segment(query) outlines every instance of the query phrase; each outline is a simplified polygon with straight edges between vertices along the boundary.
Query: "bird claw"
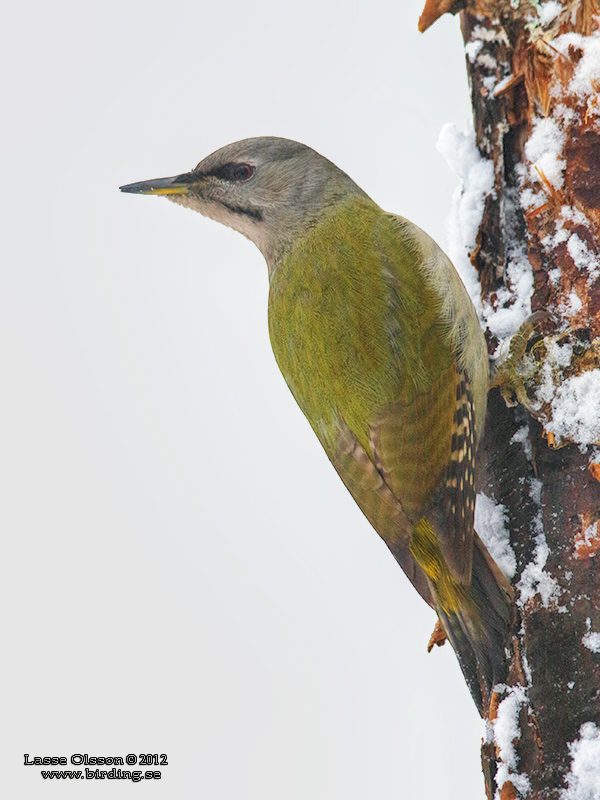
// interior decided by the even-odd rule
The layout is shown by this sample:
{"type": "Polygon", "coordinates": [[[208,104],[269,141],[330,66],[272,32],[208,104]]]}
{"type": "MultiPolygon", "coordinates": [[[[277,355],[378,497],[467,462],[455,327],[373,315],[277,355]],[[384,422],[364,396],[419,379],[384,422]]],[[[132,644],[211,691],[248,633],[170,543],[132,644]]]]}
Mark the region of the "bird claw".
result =
{"type": "Polygon", "coordinates": [[[510,342],[509,352],[506,358],[497,365],[490,379],[489,388],[499,387],[502,396],[507,406],[512,407],[521,404],[531,413],[535,413],[536,409],[532,403],[527,391],[526,385],[530,379],[531,365],[527,357],[531,342],[537,330],[543,323],[555,320],[548,311],[537,311],[528,317],[513,336],[510,342]]]}

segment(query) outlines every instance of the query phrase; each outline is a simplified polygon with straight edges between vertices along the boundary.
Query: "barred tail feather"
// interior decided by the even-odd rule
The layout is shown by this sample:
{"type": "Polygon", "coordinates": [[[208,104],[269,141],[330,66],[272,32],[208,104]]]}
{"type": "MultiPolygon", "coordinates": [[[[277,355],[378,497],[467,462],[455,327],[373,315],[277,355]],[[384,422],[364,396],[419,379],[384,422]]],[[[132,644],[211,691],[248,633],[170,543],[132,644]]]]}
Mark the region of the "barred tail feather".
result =
{"type": "Polygon", "coordinates": [[[512,588],[491,557],[482,541],[475,534],[471,585],[468,594],[459,607],[449,612],[438,606],[438,614],[455,651],[465,678],[480,714],[484,715],[487,710],[494,684],[505,681],[507,666],[506,650],[514,617],[514,602],[512,588]]]}

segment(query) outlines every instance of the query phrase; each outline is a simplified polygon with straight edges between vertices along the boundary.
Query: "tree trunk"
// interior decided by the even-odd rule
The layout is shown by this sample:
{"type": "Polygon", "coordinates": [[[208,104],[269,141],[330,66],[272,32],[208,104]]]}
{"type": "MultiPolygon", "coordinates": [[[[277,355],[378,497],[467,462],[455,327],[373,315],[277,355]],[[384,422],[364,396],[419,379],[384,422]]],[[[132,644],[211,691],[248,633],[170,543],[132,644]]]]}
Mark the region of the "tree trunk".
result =
{"type": "MultiPolygon", "coordinates": [[[[598,800],[600,793],[600,460],[600,362],[600,36],[597,0],[528,0],[428,0],[419,24],[422,31],[444,12],[460,10],[472,96],[476,145],[481,157],[494,165],[475,242],[471,242],[469,256],[480,281],[482,315],[492,358],[529,312],[548,311],[537,330],[522,339],[498,379],[503,389],[490,391],[487,431],[481,454],[482,491],[496,503],[509,535],[519,618],[514,634],[507,685],[498,687],[491,706],[482,756],[488,798],[560,798],[564,800],[598,800]],[[519,402],[509,408],[505,402],[511,394],[519,402]]],[[[485,542],[490,532],[477,528],[485,542]]]]}

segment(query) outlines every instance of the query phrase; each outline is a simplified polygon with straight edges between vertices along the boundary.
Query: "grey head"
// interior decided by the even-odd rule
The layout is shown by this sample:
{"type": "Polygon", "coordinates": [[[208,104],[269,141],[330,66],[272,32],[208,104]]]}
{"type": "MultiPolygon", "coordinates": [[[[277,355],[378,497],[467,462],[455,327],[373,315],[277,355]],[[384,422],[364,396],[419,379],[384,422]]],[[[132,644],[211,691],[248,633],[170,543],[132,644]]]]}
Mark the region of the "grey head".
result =
{"type": "Polygon", "coordinates": [[[175,203],[192,209],[238,231],[254,242],[264,255],[271,272],[282,257],[305,232],[330,208],[354,196],[360,196],[369,201],[366,195],[342,170],[312,149],[295,141],[274,137],[258,137],[239,141],[217,150],[202,161],[190,172],[173,177],[135,183],[120,187],[123,192],[163,195],[175,203]]]}

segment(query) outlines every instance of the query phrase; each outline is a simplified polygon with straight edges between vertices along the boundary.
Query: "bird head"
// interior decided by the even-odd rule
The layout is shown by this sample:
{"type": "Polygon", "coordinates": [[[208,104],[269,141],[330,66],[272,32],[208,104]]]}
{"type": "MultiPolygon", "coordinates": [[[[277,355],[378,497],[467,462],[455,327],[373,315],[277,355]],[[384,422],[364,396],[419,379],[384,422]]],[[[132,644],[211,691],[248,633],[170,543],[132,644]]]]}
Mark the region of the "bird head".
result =
{"type": "Polygon", "coordinates": [[[171,201],[194,210],[240,232],[256,244],[265,257],[270,269],[294,243],[305,232],[330,208],[352,196],[367,196],[342,170],[312,149],[295,141],[273,137],[257,137],[243,140],[223,147],[202,160],[192,171],[172,177],[134,183],[120,187],[123,192],[166,196],[171,201]]]}

